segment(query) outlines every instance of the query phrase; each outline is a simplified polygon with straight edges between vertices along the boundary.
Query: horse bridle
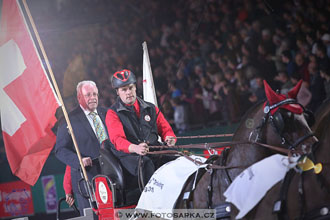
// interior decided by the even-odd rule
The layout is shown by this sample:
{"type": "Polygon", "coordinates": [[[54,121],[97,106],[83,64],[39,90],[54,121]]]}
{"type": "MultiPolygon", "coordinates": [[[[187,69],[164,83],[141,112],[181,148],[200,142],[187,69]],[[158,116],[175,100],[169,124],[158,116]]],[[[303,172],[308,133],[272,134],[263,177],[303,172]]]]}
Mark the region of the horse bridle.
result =
{"type": "MultiPolygon", "coordinates": [[[[268,119],[270,119],[272,126],[275,128],[276,132],[280,137],[282,141],[281,144],[283,145],[287,145],[289,150],[293,151],[295,150],[297,146],[304,142],[307,139],[314,136],[314,132],[309,132],[309,133],[301,137],[293,143],[289,143],[291,142],[285,138],[276,120],[282,120],[277,118],[282,116],[278,109],[274,114],[274,115],[271,114],[271,110],[272,110],[279,107],[283,105],[293,104],[297,104],[302,107],[304,113],[306,111],[304,107],[304,106],[299,103],[294,99],[289,98],[284,100],[283,100],[275,104],[271,105],[267,102],[265,107],[264,108],[264,114],[265,114],[260,125],[255,129],[259,131],[257,132],[256,142],[259,142],[261,138],[259,134],[266,123],[268,119]]],[[[283,120],[282,123],[284,123],[283,120]]],[[[251,138],[251,133],[250,136],[251,138]]]]}
{"type": "MultiPolygon", "coordinates": [[[[264,126],[266,125],[268,119],[270,120],[273,127],[275,128],[276,132],[280,137],[282,141],[281,145],[288,145],[288,150],[289,148],[290,152],[295,152],[297,147],[307,139],[315,135],[311,132],[299,138],[293,144],[288,141],[285,137],[280,129],[278,124],[275,121],[277,116],[278,117],[282,117],[282,115],[277,109],[273,116],[271,113],[271,109],[272,110],[279,107],[283,105],[293,104],[297,104],[301,106],[303,110],[303,112],[305,112],[305,108],[299,103],[294,99],[288,98],[286,99],[281,101],[273,105],[269,105],[268,101],[264,108],[264,114],[265,114],[262,120],[260,125],[254,130],[250,133],[249,141],[250,140],[252,135],[255,130],[257,130],[257,134],[256,138],[253,142],[260,142],[261,138],[259,134],[264,126]]],[[[225,217],[230,217],[230,204],[227,202],[223,204],[214,208],[222,210],[221,214],[225,217]]],[[[208,200],[207,204],[210,209],[212,205],[212,190],[210,190],[213,186],[212,182],[213,176],[211,174],[208,189],[208,200]]],[[[229,172],[225,172],[225,179],[227,178],[231,183],[231,179],[228,173],[229,172]]],[[[222,160],[226,160],[225,155],[222,159],[222,160]]],[[[282,118],[282,122],[284,126],[284,123],[283,118],[282,118]]],[[[227,171],[226,168],[225,171],[227,171]]]]}

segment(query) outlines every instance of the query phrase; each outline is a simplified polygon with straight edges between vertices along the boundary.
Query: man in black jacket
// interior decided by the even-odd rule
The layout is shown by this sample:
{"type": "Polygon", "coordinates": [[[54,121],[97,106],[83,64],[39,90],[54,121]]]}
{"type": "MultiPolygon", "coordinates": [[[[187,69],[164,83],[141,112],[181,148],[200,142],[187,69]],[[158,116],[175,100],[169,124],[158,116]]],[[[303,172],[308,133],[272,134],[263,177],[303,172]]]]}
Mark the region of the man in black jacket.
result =
{"type": "Polygon", "coordinates": [[[176,141],[174,132],[167,121],[164,116],[156,106],[151,103],[145,101],[136,96],[136,79],[134,74],[129,70],[124,69],[113,74],[112,79],[111,78],[112,86],[116,90],[118,97],[116,103],[114,103],[108,111],[106,117],[106,123],[108,130],[110,139],[114,146],[113,152],[119,159],[124,167],[131,175],[136,176],[138,175],[138,165],[140,158],[144,164],[143,168],[144,174],[143,179],[145,184],[157,168],[164,163],[174,158],[169,158],[163,157],[164,161],[160,161],[158,157],[146,156],[149,150],[148,145],[161,145],[158,141],[158,135],[166,142],[169,147],[174,146],[176,141]]]}

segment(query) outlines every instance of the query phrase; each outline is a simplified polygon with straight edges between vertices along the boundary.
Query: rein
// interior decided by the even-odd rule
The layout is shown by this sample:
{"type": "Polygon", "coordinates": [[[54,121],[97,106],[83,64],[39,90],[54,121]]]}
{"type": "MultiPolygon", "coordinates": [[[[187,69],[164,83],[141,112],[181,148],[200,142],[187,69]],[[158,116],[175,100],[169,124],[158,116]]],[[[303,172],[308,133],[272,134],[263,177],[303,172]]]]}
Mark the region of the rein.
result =
{"type": "MultiPolygon", "coordinates": [[[[182,152],[175,150],[165,150],[161,151],[149,152],[146,154],[177,154],[183,156],[194,163],[199,166],[204,165],[206,165],[203,162],[193,159],[186,154],[182,152]]],[[[208,169],[227,169],[240,168],[244,168],[247,166],[233,166],[229,167],[227,166],[223,166],[212,164],[207,164],[209,165],[205,168],[208,169]]]]}
{"type": "MultiPolygon", "coordinates": [[[[295,154],[297,153],[301,153],[300,151],[294,150],[285,149],[280,147],[270,145],[257,142],[246,141],[242,142],[219,142],[200,144],[178,145],[175,147],[171,147],[172,148],[185,148],[204,149],[208,149],[218,147],[227,147],[231,145],[232,146],[244,144],[252,144],[252,145],[264,147],[287,155],[290,157],[295,154]]],[[[201,162],[193,159],[183,152],[176,150],[161,150],[159,151],[153,151],[146,153],[149,154],[177,154],[183,156],[197,165],[203,165],[205,164],[201,162]]],[[[214,164],[209,164],[207,168],[208,169],[228,169],[241,168],[245,168],[248,166],[222,166],[214,164]]],[[[170,147],[164,146],[148,146],[151,148],[170,148],[170,147]]]]}
{"type": "Polygon", "coordinates": [[[235,135],[233,134],[218,134],[214,135],[203,135],[187,136],[171,137],[171,139],[186,139],[190,138],[188,139],[199,138],[207,138],[222,137],[231,137],[235,135]]]}
{"type": "MultiPolygon", "coordinates": [[[[289,155],[292,153],[299,153],[301,152],[294,149],[291,149],[291,150],[276,146],[266,144],[258,142],[252,141],[234,141],[232,142],[218,142],[210,143],[198,144],[178,145],[174,146],[176,147],[160,146],[149,146],[149,148],[153,148],[157,149],[162,148],[160,149],[169,148],[178,148],[185,149],[189,148],[194,149],[205,149],[207,150],[220,147],[225,147],[239,145],[246,144],[250,144],[260,146],[285,154],[289,155]]],[[[154,152],[147,152],[149,153],[156,154],[165,151],[156,151],[154,152]]]]}

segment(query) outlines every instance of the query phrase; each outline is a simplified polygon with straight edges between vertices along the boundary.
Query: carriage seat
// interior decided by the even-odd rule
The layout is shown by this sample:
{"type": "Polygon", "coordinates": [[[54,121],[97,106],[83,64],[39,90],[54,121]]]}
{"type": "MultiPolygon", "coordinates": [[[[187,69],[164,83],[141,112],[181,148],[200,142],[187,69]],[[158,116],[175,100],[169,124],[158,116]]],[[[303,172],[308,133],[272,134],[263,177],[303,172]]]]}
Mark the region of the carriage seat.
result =
{"type": "Polygon", "coordinates": [[[131,175],[123,168],[119,160],[113,153],[108,146],[100,148],[100,154],[99,159],[101,170],[101,174],[108,176],[112,184],[115,184],[114,188],[115,192],[112,194],[116,196],[113,199],[115,203],[115,208],[118,208],[137,204],[139,198],[141,194],[141,192],[138,185],[132,186],[131,182],[138,182],[137,179],[131,175]],[[135,178],[136,181],[131,180],[135,178]]]}

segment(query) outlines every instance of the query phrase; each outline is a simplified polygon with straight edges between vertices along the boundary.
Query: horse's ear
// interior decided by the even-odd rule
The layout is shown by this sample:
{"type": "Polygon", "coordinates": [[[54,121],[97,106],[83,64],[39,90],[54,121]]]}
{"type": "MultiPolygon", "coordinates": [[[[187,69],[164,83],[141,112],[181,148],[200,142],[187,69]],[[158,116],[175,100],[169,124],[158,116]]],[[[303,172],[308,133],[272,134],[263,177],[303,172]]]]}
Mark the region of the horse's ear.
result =
{"type": "Polygon", "coordinates": [[[263,80],[265,92],[267,99],[270,105],[271,105],[278,102],[282,100],[282,98],[274,91],[272,89],[269,85],[265,80],[263,80]]]}
{"type": "Polygon", "coordinates": [[[297,99],[296,98],[298,93],[301,87],[303,81],[301,79],[296,85],[295,87],[291,89],[288,93],[288,97],[291,98],[297,99]]]}

